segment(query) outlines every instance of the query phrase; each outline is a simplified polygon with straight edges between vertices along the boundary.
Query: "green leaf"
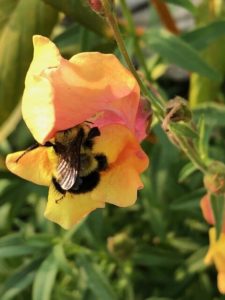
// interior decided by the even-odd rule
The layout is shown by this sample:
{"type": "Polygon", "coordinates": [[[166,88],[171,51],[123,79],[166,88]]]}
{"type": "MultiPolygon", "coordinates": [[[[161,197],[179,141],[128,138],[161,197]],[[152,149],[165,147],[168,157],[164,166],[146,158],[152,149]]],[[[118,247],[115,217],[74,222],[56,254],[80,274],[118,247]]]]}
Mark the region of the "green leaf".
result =
{"type": "Polygon", "coordinates": [[[57,46],[60,50],[60,51],[63,55],[67,55],[69,56],[71,52],[72,53],[74,54],[79,52],[80,50],[80,45],[79,41],[81,41],[81,31],[78,25],[76,24],[75,24],[66,29],[66,30],[57,36],[53,41],[57,46]]]}
{"type": "Polygon", "coordinates": [[[95,32],[108,38],[111,37],[110,30],[105,18],[103,18],[98,14],[91,10],[88,4],[88,1],[78,0],[63,0],[65,1],[57,0],[43,0],[47,3],[51,5],[58,10],[65,13],[68,16],[72,18],[77,22],[86,27],[90,30],[95,32]]]}
{"type": "Polygon", "coordinates": [[[23,244],[24,242],[24,240],[22,236],[21,235],[21,234],[16,233],[13,233],[6,235],[0,238],[0,250],[2,246],[3,247],[16,245],[18,246],[19,244],[23,244]]]}
{"type": "Polygon", "coordinates": [[[51,294],[53,288],[57,273],[58,269],[58,265],[53,254],[51,253],[43,262],[37,272],[34,280],[33,289],[33,300],[48,300],[52,299],[51,294]]]}
{"type": "Polygon", "coordinates": [[[78,24],[73,24],[55,38],[53,41],[57,46],[64,57],[70,57],[79,52],[90,51],[97,51],[109,53],[113,51],[115,47],[115,42],[112,40],[107,40],[103,37],[102,37],[78,24]]]}
{"type": "Polygon", "coordinates": [[[211,193],[210,198],[211,205],[213,212],[213,213],[215,220],[216,234],[217,238],[219,238],[222,228],[223,224],[225,208],[225,195],[223,194],[220,195],[212,194],[211,193]]]}
{"type": "Polygon", "coordinates": [[[36,251],[38,250],[33,247],[30,247],[26,245],[15,245],[11,246],[1,246],[0,249],[0,258],[16,257],[19,256],[30,255],[35,253],[35,249],[36,251]]]}
{"type": "Polygon", "coordinates": [[[15,299],[15,295],[16,296],[31,284],[35,275],[35,272],[41,261],[40,259],[33,261],[30,263],[23,266],[9,277],[4,284],[1,290],[0,291],[1,296],[1,300],[4,300],[15,299]]]}
{"type": "Polygon", "coordinates": [[[194,11],[195,13],[196,8],[192,3],[190,0],[162,0],[165,2],[170,3],[175,5],[180,6],[188,10],[193,13],[194,11]]]}
{"type": "Polygon", "coordinates": [[[75,276],[75,272],[74,271],[73,266],[70,265],[68,260],[67,259],[64,251],[63,246],[62,244],[59,244],[54,247],[53,254],[58,265],[59,269],[60,269],[65,272],[64,273],[73,277],[75,276]]]}
{"type": "Polygon", "coordinates": [[[206,48],[212,43],[221,37],[225,37],[225,21],[217,21],[215,22],[209,23],[209,24],[203,27],[194,30],[189,32],[182,35],[182,39],[189,44],[194,48],[198,50],[202,50],[206,48]]]}
{"type": "Polygon", "coordinates": [[[207,266],[205,265],[203,260],[207,252],[208,248],[209,247],[203,247],[194,252],[185,262],[185,266],[186,264],[189,273],[193,273],[200,272],[205,269],[206,269],[207,266]]]}
{"type": "Polygon", "coordinates": [[[0,104],[1,108],[0,115],[0,125],[6,120],[17,104],[22,94],[25,75],[32,58],[33,49],[32,42],[32,36],[35,34],[49,35],[57,19],[57,13],[54,9],[38,0],[20,0],[15,8],[6,22],[0,38],[0,67],[1,71],[0,76],[0,104]]]}
{"type": "Polygon", "coordinates": [[[158,297],[152,297],[145,299],[146,300],[174,300],[172,298],[158,297]]]}
{"type": "Polygon", "coordinates": [[[218,126],[224,127],[225,125],[225,121],[224,123],[225,117],[225,106],[224,104],[210,103],[207,103],[203,104],[199,104],[199,106],[193,110],[193,115],[195,120],[196,119],[197,120],[203,116],[204,116],[205,122],[205,124],[211,127],[218,126]]]}
{"type": "Polygon", "coordinates": [[[86,275],[88,282],[89,287],[94,295],[95,295],[97,299],[101,299],[108,300],[117,299],[117,298],[112,288],[110,283],[106,278],[102,272],[100,270],[96,264],[92,263],[84,256],[79,256],[79,263],[86,275]]]}
{"type": "Polygon", "coordinates": [[[13,11],[18,3],[18,0],[0,0],[0,37],[5,25],[10,17],[10,15],[13,11]]]}
{"type": "Polygon", "coordinates": [[[183,182],[184,181],[192,174],[197,170],[197,167],[195,165],[194,166],[192,162],[190,162],[186,164],[181,170],[179,174],[179,182],[183,182]]]}
{"type": "Polygon", "coordinates": [[[168,32],[164,30],[150,30],[145,34],[144,38],[146,42],[150,47],[152,49],[161,55],[165,59],[170,63],[175,64],[180,67],[187,70],[198,73],[213,80],[217,81],[221,80],[221,75],[217,72],[204,61],[196,50],[183,40],[177,36],[173,35],[168,32]]]}
{"type": "Polygon", "coordinates": [[[200,156],[203,161],[206,161],[208,158],[208,153],[209,141],[211,132],[211,128],[207,127],[206,126],[205,118],[203,114],[199,119],[198,125],[199,131],[198,149],[200,156]]]}
{"type": "Polygon", "coordinates": [[[192,210],[198,208],[199,208],[199,201],[203,196],[205,192],[205,190],[204,188],[200,188],[180,197],[173,201],[170,205],[170,209],[173,210],[179,210],[177,211],[185,210],[183,211],[192,210]]]}
{"type": "Polygon", "coordinates": [[[174,252],[172,251],[161,249],[156,249],[149,247],[143,251],[139,251],[133,255],[132,259],[136,265],[146,266],[153,267],[168,267],[175,266],[179,265],[182,261],[182,258],[178,256],[174,257],[174,252]]]}

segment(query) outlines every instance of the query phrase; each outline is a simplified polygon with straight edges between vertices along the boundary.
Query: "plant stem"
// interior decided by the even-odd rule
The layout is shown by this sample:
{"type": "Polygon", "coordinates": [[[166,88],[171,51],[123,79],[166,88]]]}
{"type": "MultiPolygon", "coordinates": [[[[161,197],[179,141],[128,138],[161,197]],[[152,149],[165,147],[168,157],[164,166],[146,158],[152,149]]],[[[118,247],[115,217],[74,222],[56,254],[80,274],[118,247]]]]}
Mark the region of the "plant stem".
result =
{"type": "Polygon", "coordinates": [[[178,29],[174,20],[166,4],[160,0],[151,0],[151,3],[155,8],[161,21],[164,25],[167,30],[176,35],[180,33],[179,29],[178,29]]]}
{"type": "Polygon", "coordinates": [[[203,174],[207,173],[207,168],[201,159],[196,151],[193,147],[193,146],[188,143],[187,139],[184,138],[180,136],[175,135],[172,129],[170,127],[170,131],[172,132],[179,147],[186,155],[190,160],[203,174]]]}
{"type": "Polygon", "coordinates": [[[152,105],[152,108],[155,113],[156,117],[160,120],[163,120],[164,115],[164,111],[162,105],[161,107],[160,101],[151,90],[146,87],[140,78],[129,56],[127,51],[118,26],[116,18],[110,4],[108,0],[102,0],[102,3],[104,8],[105,14],[114,32],[114,35],[119,48],[130,70],[137,81],[139,85],[144,96],[148,99],[149,99],[152,105]]]}
{"type": "Polygon", "coordinates": [[[152,80],[152,79],[148,70],[148,68],[144,57],[139,43],[139,39],[137,35],[135,25],[132,16],[125,0],[120,0],[121,6],[124,16],[125,16],[129,26],[129,30],[131,35],[132,35],[133,40],[136,54],[139,61],[142,66],[146,76],[147,80],[151,82],[152,80]]]}

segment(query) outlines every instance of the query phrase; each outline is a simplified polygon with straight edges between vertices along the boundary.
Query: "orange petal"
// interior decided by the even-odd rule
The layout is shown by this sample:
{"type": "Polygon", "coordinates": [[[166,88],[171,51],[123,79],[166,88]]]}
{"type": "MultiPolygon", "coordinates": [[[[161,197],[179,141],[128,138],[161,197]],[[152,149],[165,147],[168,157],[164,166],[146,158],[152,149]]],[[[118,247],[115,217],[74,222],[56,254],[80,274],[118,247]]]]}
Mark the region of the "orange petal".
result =
{"type": "Polygon", "coordinates": [[[6,164],[8,169],[13,173],[19,176],[36,184],[49,186],[52,176],[52,172],[54,164],[52,160],[54,160],[54,154],[51,148],[43,147],[41,146],[37,148],[28,152],[24,155],[17,161],[17,160],[25,151],[20,151],[15,153],[9,154],[6,159],[6,164]]]}
{"type": "Polygon", "coordinates": [[[44,214],[46,218],[60,225],[65,229],[69,229],[70,228],[79,221],[92,211],[98,208],[102,208],[105,206],[103,202],[99,201],[95,201],[92,197],[92,192],[84,194],[74,195],[70,193],[66,193],[66,194],[63,198],[61,193],[56,190],[52,183],[50,186],[47,206],[44,214]],[[56,204],[56,200],[59,200],[59,201],[56,204]]]}
{"type": "Polygon", "coordinates": [[[108,123],[108,111],[113,118],[118,119],[118,123],[124,124],[135,132],[135,120],[139,103],[140,90],[137,82],[127,69],[123,67],[116,57],[111,54],[104,54],[95,52],[78,54],[72,57],[70,61],[63,59],[59,54],[57,47],[46,38],[39,36],[34,38],[34,57],[27,75],[22,107],[23,117],[36,140],[42,143],[54,136],[57,131],[70,128],[92,117],[96,116],[98,121],[103,125],[108,123]]]}
{"type": "Polygon", "coordinates": [[[210,194],[206,194],[201,200],[200,202],[200,206],[204,217],[206,221],[210,224],[215,224],[214,216],[213,213],[210,201],[210,194]]]}

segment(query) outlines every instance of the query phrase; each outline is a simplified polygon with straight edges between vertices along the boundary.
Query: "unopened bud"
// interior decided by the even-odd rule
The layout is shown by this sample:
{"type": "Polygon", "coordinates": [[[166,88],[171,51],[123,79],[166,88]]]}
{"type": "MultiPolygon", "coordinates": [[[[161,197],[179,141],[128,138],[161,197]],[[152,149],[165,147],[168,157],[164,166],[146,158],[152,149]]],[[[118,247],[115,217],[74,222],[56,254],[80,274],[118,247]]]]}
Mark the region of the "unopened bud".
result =
{"type": "Polygon", "coordinates": [[[120,233],[108,238],[107,243],[107,247],[110,253],[119,259],[123,259],[122,260],[129,258],[133,251],[134,243],[134,241],[125,233],[120,233]]]}
{"type": "Polygon", "coordinates": [[[225,165],[222,163],[218,161],[214,161],[210,167],[209,165],[209,171],[204,177],[204,185],[208,192],[218,194],[224,194],[225,192],[225,165]]]}

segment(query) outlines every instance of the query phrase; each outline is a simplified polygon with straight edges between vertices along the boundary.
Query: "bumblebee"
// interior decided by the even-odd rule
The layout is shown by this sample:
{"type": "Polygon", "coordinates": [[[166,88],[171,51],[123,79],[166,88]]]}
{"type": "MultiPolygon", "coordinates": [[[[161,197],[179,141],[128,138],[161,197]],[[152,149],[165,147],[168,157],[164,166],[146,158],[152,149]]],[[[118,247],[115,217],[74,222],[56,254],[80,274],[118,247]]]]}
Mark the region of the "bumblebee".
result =
{"type": "Polygon", "coordinates": [[[57,161],[56,168],[53,175],[52,181],[57,191],[62,194],[62,197],[56,201],[56,203],[63,198],[66,193],[67,192],[75,194],[86,193],[92,191],[98,184],[100,180],[100,172],[105,171],[108,167],[106,155],[93,153],[93,147],[96,137],[100,135],[100,131],[97,126],[91,128],[87,125],[83,123],[65,131],[59,131],[56,135],[53,142],[48,142],[43,145],[36,144],[27,149],[17,160],[17,162],[28,152],[40,146],[47,147],[53,147],[54,150],[58,159],[57,161]]]}

